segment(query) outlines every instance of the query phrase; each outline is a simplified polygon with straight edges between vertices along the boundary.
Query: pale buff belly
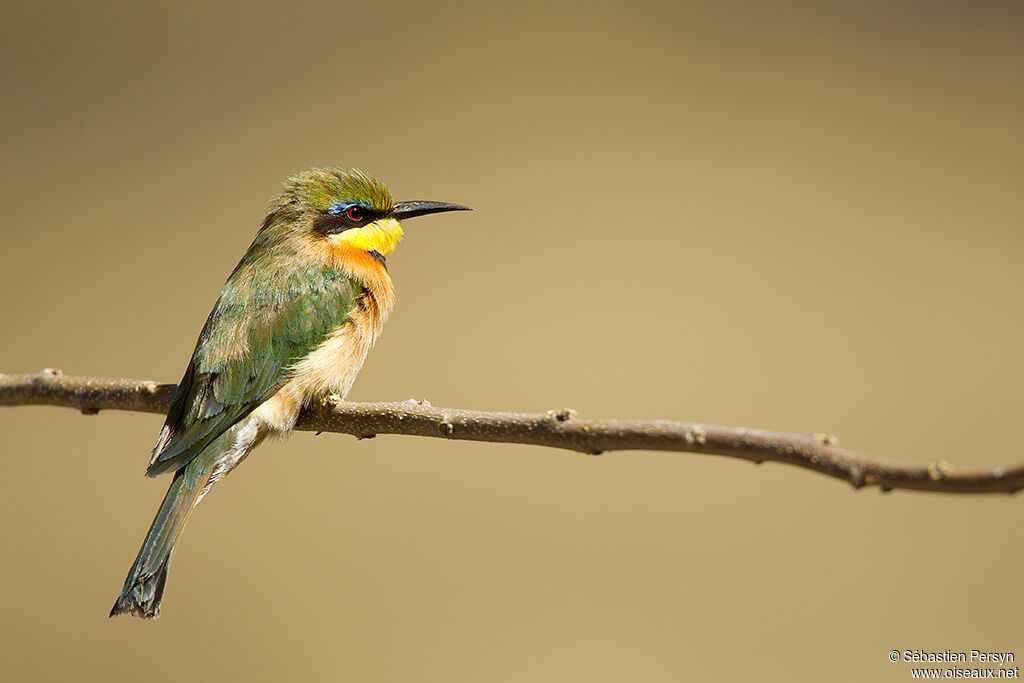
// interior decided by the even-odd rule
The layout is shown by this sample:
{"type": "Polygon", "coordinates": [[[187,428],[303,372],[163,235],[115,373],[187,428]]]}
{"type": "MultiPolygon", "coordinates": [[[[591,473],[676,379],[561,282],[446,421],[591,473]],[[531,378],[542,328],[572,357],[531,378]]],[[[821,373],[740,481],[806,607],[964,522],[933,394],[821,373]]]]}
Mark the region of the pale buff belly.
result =
{"type": "Polygon", "coordinates": [[[291,379],[269,399],[220,437],[231,443],[215,466],[201,496],[205,495],[213,485],[236,467],[268,436],[284,438],[291,432],[303,406],[329,395],[346,398],[364,362],[367,354],[379,335],[384,316],[376,316],[374,306],[354,310],[347,323],[339,327],[311,353],[294,367],[291,379]]]}

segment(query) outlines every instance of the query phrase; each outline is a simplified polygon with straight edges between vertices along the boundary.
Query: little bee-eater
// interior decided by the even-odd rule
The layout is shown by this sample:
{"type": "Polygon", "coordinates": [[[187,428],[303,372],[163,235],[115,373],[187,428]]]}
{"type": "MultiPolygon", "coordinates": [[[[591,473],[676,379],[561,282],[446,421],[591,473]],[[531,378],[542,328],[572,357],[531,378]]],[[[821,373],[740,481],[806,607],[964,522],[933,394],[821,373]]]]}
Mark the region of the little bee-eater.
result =
{"type": "Polygon", "coordinates": [[[174,396],[147,470],[149,477],[173,471],[172,481],[110,615],[126,613],[145,618],[157,618],[175,545],[193,508],[218,480],[223,478],[269,435],[284,436],[293,428],[302,406],[332,394],[344,399],[392,308],[395,294],[384,260],[403,238],[401,220],[438,212],[469,209],[455,204],[427,201],[394,202],[385,185],[364,172],[327,168],[307,170],[287,180],[283,191],[275,197],[255,239],[226,282],[202,330],[191,359],[174,396]]]}

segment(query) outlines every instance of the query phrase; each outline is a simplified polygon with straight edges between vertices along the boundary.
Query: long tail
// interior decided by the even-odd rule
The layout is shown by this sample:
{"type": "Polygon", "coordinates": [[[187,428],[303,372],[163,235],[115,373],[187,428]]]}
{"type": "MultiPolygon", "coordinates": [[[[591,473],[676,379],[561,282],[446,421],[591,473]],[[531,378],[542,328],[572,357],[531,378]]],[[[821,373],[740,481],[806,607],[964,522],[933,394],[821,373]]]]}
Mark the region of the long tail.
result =
{"type": "Polygon", "coordinates": [[[166,495],[149,530],[137,557],[128,574],[123,588],[110,613],[110,617],[120,614],[128,614],[144,618],[158,618],[168,571],[175,544],[189,516],[209,478],[212,467],[207,467],[201,472],[194,471],[200,463],[194,461],[177,471],[166,495]]]}

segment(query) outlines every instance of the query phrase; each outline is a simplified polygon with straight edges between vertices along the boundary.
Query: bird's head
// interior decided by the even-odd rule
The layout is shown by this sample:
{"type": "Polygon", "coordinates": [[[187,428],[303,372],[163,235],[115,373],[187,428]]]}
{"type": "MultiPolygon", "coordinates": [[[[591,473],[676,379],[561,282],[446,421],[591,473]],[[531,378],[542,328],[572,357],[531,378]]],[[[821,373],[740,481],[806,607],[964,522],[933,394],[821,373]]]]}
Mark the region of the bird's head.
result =
{"type": "Polygon", "coordinates": [[[387,256],[403,238],[402,220],[428,214],[449,211],[472,210],[468,207],[444,202],[422,201],[394,202],[388,189],[375,177],[355,169],[347,171],[335,168],[313,168],[300,173],[286,180],[284,191],[271,202],[268,224],[275,218],[285,220],[307,232],[312,239],[325,240],[337,246],[354,248],[387,256]]]}

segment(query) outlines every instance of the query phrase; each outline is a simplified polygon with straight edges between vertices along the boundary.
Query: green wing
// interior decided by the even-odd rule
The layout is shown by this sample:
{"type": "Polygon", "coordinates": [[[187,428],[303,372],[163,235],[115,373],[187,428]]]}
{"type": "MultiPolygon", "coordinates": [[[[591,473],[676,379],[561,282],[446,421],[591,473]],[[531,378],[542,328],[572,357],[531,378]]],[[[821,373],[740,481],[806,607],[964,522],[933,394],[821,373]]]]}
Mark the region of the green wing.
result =
{"type": "Polygon", "coordinates": [[[229,279],[205,325],[172,404],[146,473],[151,477],[185,466],[213,441],[274,394],[288,381],[291,367],[317,347],[337,326],[344,324],[362,288],[339,270],[296,266],[297,258],[255,259],[246,256],[229,279]]]}

